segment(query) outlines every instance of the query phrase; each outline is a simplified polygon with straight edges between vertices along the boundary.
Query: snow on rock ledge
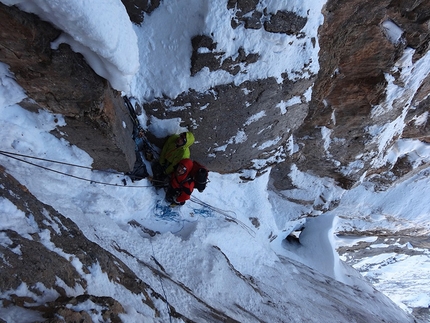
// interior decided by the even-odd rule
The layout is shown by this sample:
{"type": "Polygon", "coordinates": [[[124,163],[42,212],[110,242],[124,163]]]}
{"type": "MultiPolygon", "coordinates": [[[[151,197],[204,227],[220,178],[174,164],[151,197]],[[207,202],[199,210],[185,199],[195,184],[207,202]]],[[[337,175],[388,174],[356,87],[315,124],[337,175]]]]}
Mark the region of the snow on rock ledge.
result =
{"type": "Polygon", "coordinates": [[[139,68],[139,53],[137,45],[137,37],[133,29],[132,24],[124,7],[119,0],[104,0],[95,2],[81,1],[7,0],[2,0],[3,3],[10,6],[15,5],[24,11],[36,14],[42,19],[51,23],[64,32],[52,45],[55,50],[60,43],[68,43],[74,51],[81,53],[97,74],[109,80],[113,88],[120,91],[129,92],[131,79],[139,68]]]}

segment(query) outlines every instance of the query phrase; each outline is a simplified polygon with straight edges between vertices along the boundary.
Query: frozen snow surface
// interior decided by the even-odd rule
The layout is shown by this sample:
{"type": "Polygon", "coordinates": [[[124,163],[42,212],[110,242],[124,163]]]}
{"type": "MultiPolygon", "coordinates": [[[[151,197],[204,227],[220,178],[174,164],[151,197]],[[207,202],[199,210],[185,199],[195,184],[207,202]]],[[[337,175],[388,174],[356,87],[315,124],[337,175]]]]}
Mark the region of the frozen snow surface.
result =
{"type": "MultiPolygon", "coordinates": [[[[200,205],[190,202],[181,208],[177,217],[166,219],[157,209],[157,202],[163,198],[163,192],[158,192],[145,180],[122,187],[123,175],[79,169],[64,165],[55,165],[55,170],[118,186],[97,185],[73,179],[0,156],[0,163],[41,201],[50,205],[77,224],[88,238],[113,253],[112,240],[134,255],[149,255],[154,252],[167,271],[184,280],[184,284],[213,299],[217,291],[232,288],[218,277],[228,277],[228,271],[205,262],[211,245],[219,247],[237,270],[250,276],[263,277],[268,273],[290,277],[290,284],[284,290],[314,300],[314,290],[300,287],[293,281],[301,276],[297,269],[289,267],[293,272],[279,273],[277,266],[285,257],[304,264],[341,282],[368,289],[353,270],[343,264],[334,249],[351,242],[334,238],[336,232],[419,230],[428,235],[430,231],[429,200],[429,167],[430,152],[428,146],[414,140],[400,140],[385,156],[382,152],[389,139],[402,130],[403,114],[400,119],[378,128],[369,129],[369,133],[382,148],[377,163],[391,162],[408,152],[415,170],[405,181],[400,181],[385,192],[377,192],[371,183],[365,182],[351,190],[345,191],[335,186],[332,180],[314,177],[293,167],[290,174],[296,190],[275,193],[268,189],[268,174],[264,175],[251,182],[242,182],[238,174],[222,175],[210,172],[210,184],[204,193],[195,193],[196,197],[228,213],[246,226],[227,222],[215,212],[210,212],[200,205]],[[150,239],[151,245],[141,243],[149,238],[127,225],[132,219],[162,234],[150,239]],[[195,263],[221,273],[202,280],[195,263]],[[301,231],[300,244],[285,239],[289,234],[301,231]],[[328,214],[315,210],[327,208],[334,201],[340,205],[328,214]],[[258,230],[251,222],[250,218],[259,220],[258,230]]],[[[271,77],[279,78],[286,71],[291,79],[309,63],[303,77],[318,71],[318,43],[312,46],[311,37],[317,37],[318,26],[324,21],[320,10],[326,1],[262,1],[268,11],[290,10],[308,18],[302,38],[268,33],[263,30],[232,29],[230,22],[232,12],[226,9],[226,1],[189,0],[186,7],[181,0],[162,1],[160,7],[144,19],[142,26],[132,25],[120,0],[86,1],[0,0],[7,5],[17,4],[21,9],[38,14],[65,32],[52,46],[67,41],[74,50],[82,53],[96,72],[110,81],[113,87],[141,100],[150,100],[164,94],[173,97],[189,89],[204,91],[217,84],[271,77]],[[225,57],[235,55],[241,46],[248,53],[258,53],[262,59],[247,67],[247,73],[234,76],[223,71],[211,72],[205,68],[194,77],[190,76],[191,37],[199,34],[212,34],[217,45],[216,52],[224,52],[225,57]],[[282,55],[288,46],[289,56],[282,55]]],[[[63,117],[43,111],[33,113],[22,109],[18,104],[25,95],[4,64],[0,64],[0,150],[89,166],[93,162],[87,153],[48,133],[55,127],[64,123],[63,117]]],[[[365,259],[353,265],[407,312],[412,307],[429,306],[430,266],[428,250],[422,250],[420,257],[388,253],[365,259]]],[[[426,75],[429,54],[413,65],[410,59],[412,52],[408,50],[398,66],[406,85],[415,90],[426,75]]],[[[1,229],[13,228],[26,237],[33,229],[10,201],[0,197],[1,229]]],[[[159,138],[180,130],[180,119],[163,121],[153,118],[149,129],[159,138]]],[[[374,116],[387,112],[405,89],[393,84],[387,74],[389,84],[386,104],[374,108],[374,116]]],[[[91,273],[94,284],[89,286],[89,293],[101,294],[111,288],[104,274],[95,266],[91,273]]],[[[382,25],[393,40],[398,42],[400,31],[388,21],[382,25]]],[[[330,148],[330,130],[322,128],[327,156],[330,148]]],[[[111,292],[127,304],[128,293],[117,289],[111,292]]],[[[136,263],[129,260],[127,264],[139,275],[143,275],[136,263]]],[[[130,306],[127,310],[131,320],[141,316],[130,306]]],[[[282,103],[279,107],[283,112],[296,101],[282,103]]],[[[23,295],[33,293],[23,284],[19,292],[23,295]]],[[[240,142],[244,136],[239,132],[230,140],[240,142]]],[[[248,122],[258,122],[259,114],[249,117],[248,122]]],[[[291,152],[299,149],[291,137],[291,152]]],[[[292,314],[300,315],[302,309],[290,309],[292,314]]],[[[176,298],[176,302],[187,307],[186,301],[176,298]]],[[[54,167],[50,162],[40,162],[44,167],[54,167]]],[[[428,116],[422,116],[416,121],[423,123],[428,116]]],[[[14,313],[23,318],[26,313],[14,313]]]]}

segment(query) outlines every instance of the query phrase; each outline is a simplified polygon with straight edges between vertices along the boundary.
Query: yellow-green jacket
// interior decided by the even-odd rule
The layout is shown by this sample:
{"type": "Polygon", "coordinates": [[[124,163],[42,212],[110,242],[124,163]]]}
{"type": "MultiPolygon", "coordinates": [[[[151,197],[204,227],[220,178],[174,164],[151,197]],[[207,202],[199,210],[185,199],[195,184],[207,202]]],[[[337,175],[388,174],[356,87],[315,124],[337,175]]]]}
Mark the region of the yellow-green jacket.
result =
{"type": "Polygon", "coordinates": [[[159,162],[161,166],[165,167],[165,174],[169,174],[173,172],[174,168],[181,160],[186,158],[190,158],[190,152],[189,147],[193,144],[195,140],[194,135],[190,132],[186,132],[186,141],[185,145],[178,147],[176,145],[176,141],[180,135],[176,134],[169,137],[164,145],[160,155],[159,162]]]}

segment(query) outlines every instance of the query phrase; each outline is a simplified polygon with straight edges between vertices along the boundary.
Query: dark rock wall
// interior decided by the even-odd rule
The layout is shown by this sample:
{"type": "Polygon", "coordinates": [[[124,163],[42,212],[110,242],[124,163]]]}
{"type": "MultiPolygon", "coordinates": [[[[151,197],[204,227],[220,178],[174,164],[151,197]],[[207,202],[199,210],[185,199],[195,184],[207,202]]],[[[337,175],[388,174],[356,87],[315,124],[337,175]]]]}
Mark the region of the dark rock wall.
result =
{"type": "MultiPolygon", "coordinates": [[[[346,1],[328,0],[324,12],[325,21],[319,31],[320,55],[320,68],[309,107],[309,113],[301,126],[295,134],[302,149],[290,160],[297,164],[302,171],[310,171],[317,175],[335,178],[345,189],[351,187],[371,166],[372,159],[361,159],[365,166],[353,174],[343,175],[339,169],[356,160],[357,156],[364,154],[375,155],[376,146],[371,143],[366,127],[392,121],[401,115],[404,106],[398,105],[389,113],[377,118],[371,118],[372,107],[382,102],[386,97],[386,81],[383,73],[391,73],[391,69],[407,47],[416,49],[415,60],[419,60],[428,49],[430,35],[428,25],[430,18],[430,3],[425,1],[381,1],[377,3],[363,0],[346,1]],[[390,42],[384,32],[381,24],[389,19],[405,31],[401,40],[397,45],[390,42]],[[332,130],[331,139],[338,138],[330,147],[330,157],[326,153],[321,133],[322,126],[332,130]]],[[[412,120],[419,114],[429,110],[427,100],[420,102],[429,92],[428,79],[416,95],[412,104],[417,105],[417,109],[410,109],[408,118],[410,121],[404,131],[404,137],[428,140],[428,126],[424,125],[416,127],[412,120]]],[[[275,168],[275,184],[280,188],[288,181],[285,176],[289,168],[289,161],[275,168]]],[[[380,172],[388,169],[391,165],[386,165],[385,169],[376,170],[380,172]]]]}
{"type": "Polygon", "coordinates": [[[269,79],[245,82],[238,86],[230,84],[215,87],[208,93],[198,93],[193,91],[183,94],[172,100],[159,100],[143,105],[147,114],[154,115],[159,119],[181,117],[184,121],[183,126],[187,127],[194,133],[197,143],[190,147],[193,158],[207,165],[211,170],[221,172],[234,172],[245,168],[256,169],[265,168],[256,165],[257,161],[261,159],[264,166],[275,163],[286,156],[282,145],[299,125],[306,116],[308,108],[306,104],[297,104],[292,107],[284,114],[275,106],[282,100],[286,101],[296,95],[302,96],[302,101],[306,101],[302,94],[312,85],[312,80],[304,80],[293,83],[287,80],[282,84],[278,84],[274,77],[269,79]],[[257,122],[250,122],[249,118],[260,113],[264,114],[257,122]],[[185,111],[171,108],[176,106],[181,107],[185,106],[185,111]],[[263,146],[270,141],[274,141],[273,145],[263,146]],[[265,161],[275,155],[277,156],[273,160],[265,161]],[[246,144],[242,143],[246,137],[246,144]]]}
{"type": "MultiPolygon", "coordinates": [[[[89,273],[93,264],[98,264],[111,280],[119,283],[136,295],[140,295],[142,302],[146,304],[156,312],[158,311],[149,295],[156,293],[147,284],[142,281],[119,259],[85,237],[75,223],[61,215],[51,207],[40,202],[12,177],[7,174],[4,169],[0,166],[0,195],[11,202],[28,217],[32,217],[32,221],[36,227],[34,232],[27,238],[13,230],[3,230],[2,232],[10,241],[9,245],[1,244],[0,251],[2,255],[1,264],[0,291],[16,290],[23,283],[37,294],[41,292],[37,286],[40,281],[48,289],[53,289],[60,295],[57,300],[44,304],[38,304],[37,299],[25,296],[19,296],[15,294],[10,297],[6,296],[1,299],[4,307],[12,306],[21,306],[42,313],[45,318],[55,318],[58,313],[64,313],[67,308],[67,304],[73,302],[64,288],[58,285],[57,279],[61,279],[67,287],[74,288],[80,286],[85,291],[87,287],[87,283],[76,269],[72,262],[45,246],[39,233],[48,231],[50,239],[54,246],[65,253],[77,258],[82,264],[82,272],[89,273]],[[19,248],[21,255],[14,252],[14,248],[19,248]]],[[[109,297],[102,298],[92,297],[95,303],[109,303],[111,308],[116,301],[109,297]]],[[[91,295],[82,295],[74,300],[75,304],[85,301],[91,295]],[[79,301],[83,296],[84,300],[79,301]]],[[[112,318],[117,318],[117,322],[121,322],[118,317],[122,307],[118,306],[116,313],[112,313],[112,318]]],[[[73,312],[67,314],[72,316],[73,312]]]]}
{"type": "Polygon", "coordinates": [[[157,8],[160,4],[160,0],[121,0],[129,16],[131,21],[139,25],[143,22],[145,13],[149,14],[157,8]]]}
{"type": "Polygon", "coordinates": [[[131,137],[132,125],[121,97],[119,93],[111,89],[107,81],[95,74],[81,55],[73,52],[68,45],[60,45],[58,50],[52,50],[50,45],[61,33],[48,23],[41,21],[37,16],[23,12],[14,7],[9,7],[0,3],[0,61],[9,65],[10,69],[19,85],[24,89],[30,100],[23,102],[23,106],[36,111],[41,108],[64,115],[67,125],[56,132],[56,136],[65,136],[67,141],[88,152],[94,160],[93,167],[99,169],[115,169],[121,171],[131,170],[135,162],[134,143],[131,137]],[[122,125],[123,121],[128,125],[125,129],[122,125]]]}
{"type": "MultiPolygon", "coordinates": [[[[247,81],[239,85],[231,84],[218,85],[202,94],[192,90],[181,94],[176,98],[157,98],[152,102],[142,105],[146,113],[159,119],[180,117],[183,121],[182,126],[188,127],[195,135],[196,143],[191,148],[192,157],[207,165],[211,170],[223,173],[234,172],[246,169],[252,169],[258,173],[286,158],[286,142],[291,135],[302,123],[308,112],[308,105],[305,93],[312,85],[317,75],[292,81],[285,74],[281,83],[273,78],[247,81]],[[282,111],[277,105],[282,101],[286,102],[293,97],[298,97],[302,101],[282,111]],[[257,120],[251,119],[258,116],[257,120]]],[[[240,25],[250,29],[264,29],[268,32],[295,35],[298,39],[304,36],[301,31],[307,22],[307,18],[299,16],[291,12],[280,11],[275,14],[269,14],[265,10],[261,12],[256,9],[259,1],[231,1],[226,4],[229,9],[235,9],[235,14],[231,21],[231,27],[236,28],[240,25]]],[[[222,57],[225,53],[217,50],[217,45],[210,35],[197,35],[190,40],[193,48],[190,73],[192,77],[204,67],[211,71],[222,70],[234,75],[246,72],[246,66],[257,62],[260,58],[258,53],[246,53],[242,47],[234,57],[222,57]]],[[[161,145],[162,141],[156,142],[161,145]]]]}

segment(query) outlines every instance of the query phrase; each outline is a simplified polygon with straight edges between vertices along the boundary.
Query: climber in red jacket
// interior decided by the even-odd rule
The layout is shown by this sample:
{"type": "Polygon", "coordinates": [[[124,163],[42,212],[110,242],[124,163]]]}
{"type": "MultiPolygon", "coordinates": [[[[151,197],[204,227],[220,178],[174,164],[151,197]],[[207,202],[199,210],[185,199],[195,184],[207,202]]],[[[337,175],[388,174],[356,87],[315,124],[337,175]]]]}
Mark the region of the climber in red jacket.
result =
{"type": "Polygon", "coordinates": [[[166,200],[170,203],[174,205],[182,205],[190,198],[194,188],[195,183],[191,174],[193,167],[193,161],[187,158],[181,160],[178,164],[175,171],[172,173],[170,181],[169,186],[166,193],[166,200]]]}

